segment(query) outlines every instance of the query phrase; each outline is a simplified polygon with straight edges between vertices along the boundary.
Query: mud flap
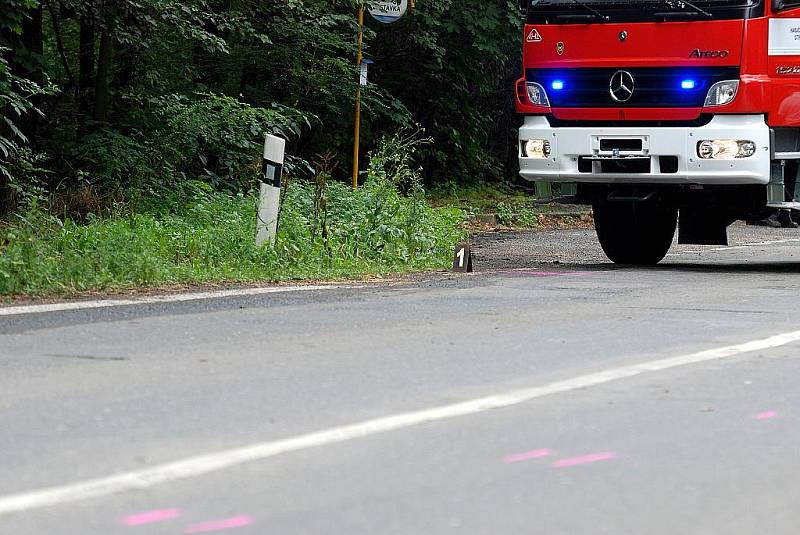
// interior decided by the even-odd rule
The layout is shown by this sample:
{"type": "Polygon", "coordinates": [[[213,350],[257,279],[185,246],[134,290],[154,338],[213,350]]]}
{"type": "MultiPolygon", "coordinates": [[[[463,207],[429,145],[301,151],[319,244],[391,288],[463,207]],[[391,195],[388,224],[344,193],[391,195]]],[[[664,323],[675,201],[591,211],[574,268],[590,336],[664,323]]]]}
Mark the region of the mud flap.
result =
{"type": "Polygon", "coordinates": [[[721,214],[716,214],[700,207],[681,207],[679,214],[679,244],[711,245],[728,246],[727,227],[733,222],[721,214]]]}

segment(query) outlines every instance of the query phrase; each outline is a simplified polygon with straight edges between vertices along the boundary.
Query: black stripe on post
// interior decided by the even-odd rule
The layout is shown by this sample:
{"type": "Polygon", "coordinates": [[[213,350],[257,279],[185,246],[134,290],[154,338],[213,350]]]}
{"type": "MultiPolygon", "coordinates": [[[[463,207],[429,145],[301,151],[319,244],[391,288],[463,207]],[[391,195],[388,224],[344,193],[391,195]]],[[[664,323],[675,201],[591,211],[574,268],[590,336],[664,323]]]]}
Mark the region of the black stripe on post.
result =
{"type": "Polygon", "coordinates": [[[262,181],[269,185],[280,188],[282,184],[281,183],[283,164],[278,163],[264,158],[262,168],[262,181]]]}

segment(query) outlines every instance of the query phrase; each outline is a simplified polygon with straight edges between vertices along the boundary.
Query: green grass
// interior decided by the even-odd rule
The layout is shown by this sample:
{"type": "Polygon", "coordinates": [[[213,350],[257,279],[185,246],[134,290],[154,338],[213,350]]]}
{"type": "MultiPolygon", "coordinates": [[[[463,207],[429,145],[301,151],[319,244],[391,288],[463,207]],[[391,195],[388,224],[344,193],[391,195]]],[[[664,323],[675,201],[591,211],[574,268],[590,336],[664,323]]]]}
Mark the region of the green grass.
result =
{"type": "Polygon", "coordinates": [[[276,246],[259,248],[254,245],[256,201],[252,196],[231,196],[198,190],[176,209],[121,210],[112,215],[82,223],[59,219],[35,207],[0,226],[0,295],[47,295],[187,283],[275,281],[306,279],[326,279],[446,268],[451,261],[452,247],[463,235],[464,212],[454,207],[431,208],[420,189],[409,195],[400,195],[392,182],[374,179],[356,192],[338,182],[317,189],[313,184],[295,182],[287,189],[276,246]]]}
{"type": "Polygon", "coordinates": [[[458,190],[436,190],[431,195],[432,203],[437,206],[451,207],[464,210],[470,216],[475,216],[479,214],[495,214],[501,225],[520,228],[534,228],[538,226],[539,214],[547,212],[550,208],[545,205],[537,204],[534,195],[507,187],[484,185],[477,185],[458,190]]]}

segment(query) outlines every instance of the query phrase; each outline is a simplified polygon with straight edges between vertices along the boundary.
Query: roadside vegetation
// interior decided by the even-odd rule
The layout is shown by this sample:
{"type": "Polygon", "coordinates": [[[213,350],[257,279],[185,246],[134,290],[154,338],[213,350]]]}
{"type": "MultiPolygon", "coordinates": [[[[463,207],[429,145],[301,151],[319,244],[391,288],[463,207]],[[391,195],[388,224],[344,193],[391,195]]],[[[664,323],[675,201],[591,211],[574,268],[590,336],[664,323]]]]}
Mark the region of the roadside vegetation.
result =
{"type": "Polygon", "coordinates": [[[552,191],[545,197],[538,196],[530,189],[506,183],[502,184],[478,185],[462,187],[439,187],[430,193],[430,201],[433,206],[454,208],[465,212],[469,230],[478,230],[500,228],[517,229],[521,230],[557,227],[561,228],[588,227],[592,225],[589,206],[564,205],[552,202],[553,194],[557,199],[559,190],[552,191]]]}
{"type": "Polygon", "coordinates": [[[15,214],[0,229],[0,294],[58,294],[182,283],[237,282],[348,278],[366,275],[441,268],[451,261],[452,247],[462,236],[463,211],[455,208],[432,208],[426,201],[419,175],[408,166],[407,153],[396,153],[399,137],[388,139],[371,158],[365,184],[357,190],[331,179],[327,170],[320,169],[314,181],[291,181],[285,186],[278,238],[274,247],[255,247],[256,194],[222,194],[203,182],[184,182],[180,191],[162,191],[163,197],[153,196],[135,210],[123,204],[104,216],[91,215],[83,222],[58,217],[34,202],[27,210],[15,214]]]}
{"type": "Polygon", "coordinates": [[[366,17],[365,54],[374,61],[363,96],[362,156],[361,191],[349,191],[354,99],[359,76],[355,67],[358,0],[279,0],[264,2],[215,0],[0,0],[0,294],[68,292],[185,282],[252,281],[345,276],[446,267],[450,248],[463,232],[464,211],[454,204],[432,209],[425,201],[424,188],[462,188],[478,184],[499,184],[516,176],[517,120],[513,108],[513,83],[519,73],[519,42],[522,19],[513,0],[424,0],[399,23],[384,26],[366,17]],[[284,213],[276,248],[259,250],[253,246],[255,196],[264,134],[277,134],[288,140],[284,213]]]}

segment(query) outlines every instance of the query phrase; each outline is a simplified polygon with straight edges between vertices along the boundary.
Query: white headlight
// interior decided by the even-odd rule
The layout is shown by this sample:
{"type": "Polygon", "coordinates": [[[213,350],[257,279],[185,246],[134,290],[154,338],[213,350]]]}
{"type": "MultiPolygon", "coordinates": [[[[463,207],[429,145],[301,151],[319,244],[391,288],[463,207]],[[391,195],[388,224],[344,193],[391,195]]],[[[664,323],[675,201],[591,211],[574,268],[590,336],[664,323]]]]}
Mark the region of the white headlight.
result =
{"type": "Polygon", "coordinates": [[[524,157],[541,159],[548,158],[551,153],[550,141],[543,139],[533,139],[531,140],[523,141],[523,155],[524,157]]]}
{"type": "Polygon", "coordinates": [[[720,106],[728,104],[734,100],[738,91],[739,83],[738,79],[714,83],[710,88],[707,94],[704,105],[706,107],[720,106]]]}
{"type": "Polygon", "coordinates": [[[526,83],[528,98],[532,104],[536,105],[549,107],[550,105],[545,89],[540,84],[533,82],[528,82],[526,83]]]}
{"type": "Polygon", "coordinates": [[[697,146],[697,154],[702,159],[709,159],[728,160],[752,157],[756,151],[756,146],[754,142],[747,140],[729,140],[704,140],[699,142],[697,146]]]}

